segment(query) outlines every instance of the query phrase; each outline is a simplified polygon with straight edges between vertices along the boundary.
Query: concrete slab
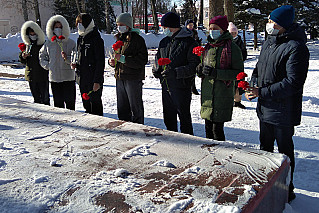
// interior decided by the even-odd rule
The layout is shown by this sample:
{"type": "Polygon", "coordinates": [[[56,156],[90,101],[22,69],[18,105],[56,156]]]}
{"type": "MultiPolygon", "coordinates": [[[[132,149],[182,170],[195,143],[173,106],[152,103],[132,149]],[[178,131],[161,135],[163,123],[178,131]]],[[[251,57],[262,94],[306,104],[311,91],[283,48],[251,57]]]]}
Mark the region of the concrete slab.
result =
{"type": "Polygon", "coordinates": [[[219,143],[206,139],[168,131],[152,127],[67,110],[0,97],[0,137],[2,144],[0,148],[0,207],[8,208],[22,206],[39,206],[39,210],[58,212],[110,212],[217,212],[221,211],[232,212],[282,212],[287,200],[289,164],[287,157],[278,153],[270,153],[235,145],[231,143],[219,143]]]}

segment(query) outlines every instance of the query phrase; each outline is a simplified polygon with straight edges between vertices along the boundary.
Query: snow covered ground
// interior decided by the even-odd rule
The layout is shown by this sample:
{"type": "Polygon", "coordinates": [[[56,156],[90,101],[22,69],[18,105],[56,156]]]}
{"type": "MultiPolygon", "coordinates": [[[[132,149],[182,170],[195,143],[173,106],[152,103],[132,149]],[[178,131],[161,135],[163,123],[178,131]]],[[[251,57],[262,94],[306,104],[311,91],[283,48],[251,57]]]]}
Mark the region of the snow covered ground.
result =
{"type": "MultiPolygon", "coordinates": [[[[290,205],[287,204],[285,212],[319,212],[319,96],[318,92],[319,82],[319,41],[313,41],[308,43],[311,56],[308,77],[304,88],[302,124],[296,127],[294,139],[295,145],[296,164],[294,184],[296,188],[295,190],[297,197],[290,205]]],[[[249,102],[243,97],[243,103],[247,108],[245,110],[234,108],[232,121],[225,124],[225,129],[226,139],[235,144],[240,144],[255,149],[259,149],[258,132],[258,119],[255,111],[256,101],[249,102]]],[[[147,66],[146,78],[144,82],[143,95],[145,111],[145,124],[151,126],[165,129],[162,117],[161,92],[160,82],[151,75],[151,64],[154,59],[155,50],[149,50],[149,58],[150,62],[147,66]]],[[[18,78],[0,77],[0,95],[30,102],[33,101],[27,82],[22,78],[18,78]]],[[[105,74],[105,81],[103,91],[104,116],[117,119],[115,85],[115,80],[113,76],[113,71],[110,67],[106,67],[105,74]]],[[[191,109],[194,131],[195,136],[205,137],[204,127],[204,123],[199,114],[200,108],[200,96],[193,95],[191,109]]],[[[245,72],[250,75],[257,61],[259,53],[251,51],[245,64],[245,72]]],[[[16,47],[19,39],[14,42],[0,43],[0,59],[6,56],[5,49],[9,52],[16,47]]],[[[24,69],[16,69],[0,66],[0,73],[20,74],[24,74],[24,69]]],[[[78,88],[77,89],[76,111],[84,112],[82,105],[78,88]]],[[[0,136],[0,172],[2,171],[1,156],[6,153],[1,150],[3,142],[7,143],[0,136]]],[[[200,79],[196,78],[197,89],[200,91],[200,79]]],[[[53,105],[53,100],[51,96],[51,105],[53,105]]],[[[150,42],[155,42],[153,38],[150,42]]],[[[0,188],[3,183],[0,182],[0,188]]]]}

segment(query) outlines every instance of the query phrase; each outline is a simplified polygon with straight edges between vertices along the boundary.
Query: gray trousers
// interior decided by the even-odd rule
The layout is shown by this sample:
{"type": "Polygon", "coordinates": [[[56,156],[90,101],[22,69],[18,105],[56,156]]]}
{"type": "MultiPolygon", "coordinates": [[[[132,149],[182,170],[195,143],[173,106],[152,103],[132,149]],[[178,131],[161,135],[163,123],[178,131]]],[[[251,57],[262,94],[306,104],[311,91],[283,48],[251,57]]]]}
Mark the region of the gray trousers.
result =
{"type": "Polygon", "coordinates": [[[136,123],[144,124],[144,110],[142,96],[142,88],[143,84],[142,80],[118,80],[117,78],[116,83],[117,104],[118,118],[121,120],[128,121],[136,123]]]}

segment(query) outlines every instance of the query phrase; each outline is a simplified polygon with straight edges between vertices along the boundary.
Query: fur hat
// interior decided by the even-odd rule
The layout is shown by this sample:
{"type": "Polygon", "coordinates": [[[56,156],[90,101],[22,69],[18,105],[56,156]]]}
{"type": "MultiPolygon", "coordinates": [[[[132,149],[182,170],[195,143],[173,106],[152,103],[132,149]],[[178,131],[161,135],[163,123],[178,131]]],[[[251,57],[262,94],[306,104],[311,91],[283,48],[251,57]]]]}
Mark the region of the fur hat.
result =
{"type": "Polygon", "coordinates": [[[130,28],[132,29],[133,27],[133,19],[130,13],[123,13],[119,15],[116,20],[116,23],[120,23],[124,24],[130,28]]]}
{"type": "Polygon", "coordinates": [[[271,20],[275,22],[282,27],[286,29],[288,29],[293,23],[295,16],[295,10],[293,6],[289,5],[285,5],[276,9],[270,13],[269,18],[271,20]]]}
{"type": "Polygon", "coordinates": [[[223,31],[226,31],[228,26],[228,21],[227,16],[216,16],[210,20],[209,25],[211,24],[215,24],[219,26],[223,31]]]}
{"type": "Polygon", "coordinates": [[[59,15],[54,15],[56,16],[52,16],[48,21],[46,27],[46,33],[49,41],[51,41],[51,39],[53,35],[53,29],[54,25],[56,22],[60,22],[62,25],[62,34],[65,38],[65,41],[69,38],[70,32],[69,24],[65,18],[63,16],[59,15]]]}
{"type": "Polygon", "coordinates": [[[176,15],[178,14],[171,12],[166,13],[162,18],[161,21],[161,26],[165,27],[178,28],[180,27],[180,19],[179,15],[176,15]]]}
{"type": "Polygon", "coordinates": [[[45,35],[41,28],[40,27],[36,22],[32,21],[28,21],[24,23],[21,28],[21,35],[22,39],[25,44],[30,45],[31,43],[29,36],[29,30],[27,29],[31,29],[37,34],[38,38],[37,41],[37,45],[42,45],[45,41],[45,35]]]}

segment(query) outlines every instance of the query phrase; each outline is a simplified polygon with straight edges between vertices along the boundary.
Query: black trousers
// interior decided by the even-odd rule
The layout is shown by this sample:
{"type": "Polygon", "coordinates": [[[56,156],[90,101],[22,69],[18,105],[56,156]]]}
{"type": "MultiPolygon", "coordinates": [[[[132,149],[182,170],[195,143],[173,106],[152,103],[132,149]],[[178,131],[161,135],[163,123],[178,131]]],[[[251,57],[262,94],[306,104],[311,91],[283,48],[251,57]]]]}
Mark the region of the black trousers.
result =
{"type": "Polygon", "coordinates": [[[224,122],[213,122],[209,120],[205,119],[205,126],[206,138],[212,139],[220,141],[225,141],[224,126],[224,122]]]}
{"type": "Polygon", "coordinates": [[[128,121],[141,124],[144,124],[144,109],[142,95],[142,88],[143,84],[142,80],[118,80],[117,78],[116,83],[117,104],[118,118],[121,120],[128,121]]]}
{"type": "Polygon", "coordinates": [[[169,88],[169,92],[166,86],[162,86],[162,98],[163,108],[164,122],[166,126],[167,130],[178,132],[177,114],[180,121],[180,129],[182,133],[193,135],[193,131],[191,115],[190,111],[191,97],[191,87],[187,88],[169,88]]]}
{"type": "Polygon", "coordinates": [[[31,93],[34,99],[34,103],[38,103],[48,105],[50,105],[49,92],[49,81],[38,82],[30,81],[29,82],[29,88],[30,86],[31,93]]]}
{"type": "Polygon", "coordinates": [[[277,126],[267,123],[260,121],[260,149],[263,150],[270,152],[273,152],[274,148],[274,141],[276,140],[279,152],[284,154],[288,156],[290,158],[291,164],[290,162],[291,170],[291,180],[290,184],[289,189],[292,190],[294,189],[293,182],[293,175],[295,167],[294,146],[293,140],[292,138],[294,134],[294,126],[277,126]]]}
{"type": "MultiPolygon", "coordinates": [[[[90,99],[89,100],[85,100],[82,98],[83,107],[84,107],[86,111],[84,112],[92,114],[103,116],[103,111],[102,96],[103,86],[101,85],[100,89],[95,92],[93,92],[89,95],[90,99]]],[[[93,88],[93,84],[89,85],[83,85],[81,84],[80,86],[81,98],[83,93],[87,93],[91,91],[93,88]]]]}
{"type": "Polygon", "coordinates": [[[54,104],[55,107],[64,108],[65,108],[66,105],[66,108],[71,110],[75,110],[75,104],[76,94],[75,85],[75,81],[65,81],[63,82],[51,82],[51,89],[53,94],[54,104]]]}

